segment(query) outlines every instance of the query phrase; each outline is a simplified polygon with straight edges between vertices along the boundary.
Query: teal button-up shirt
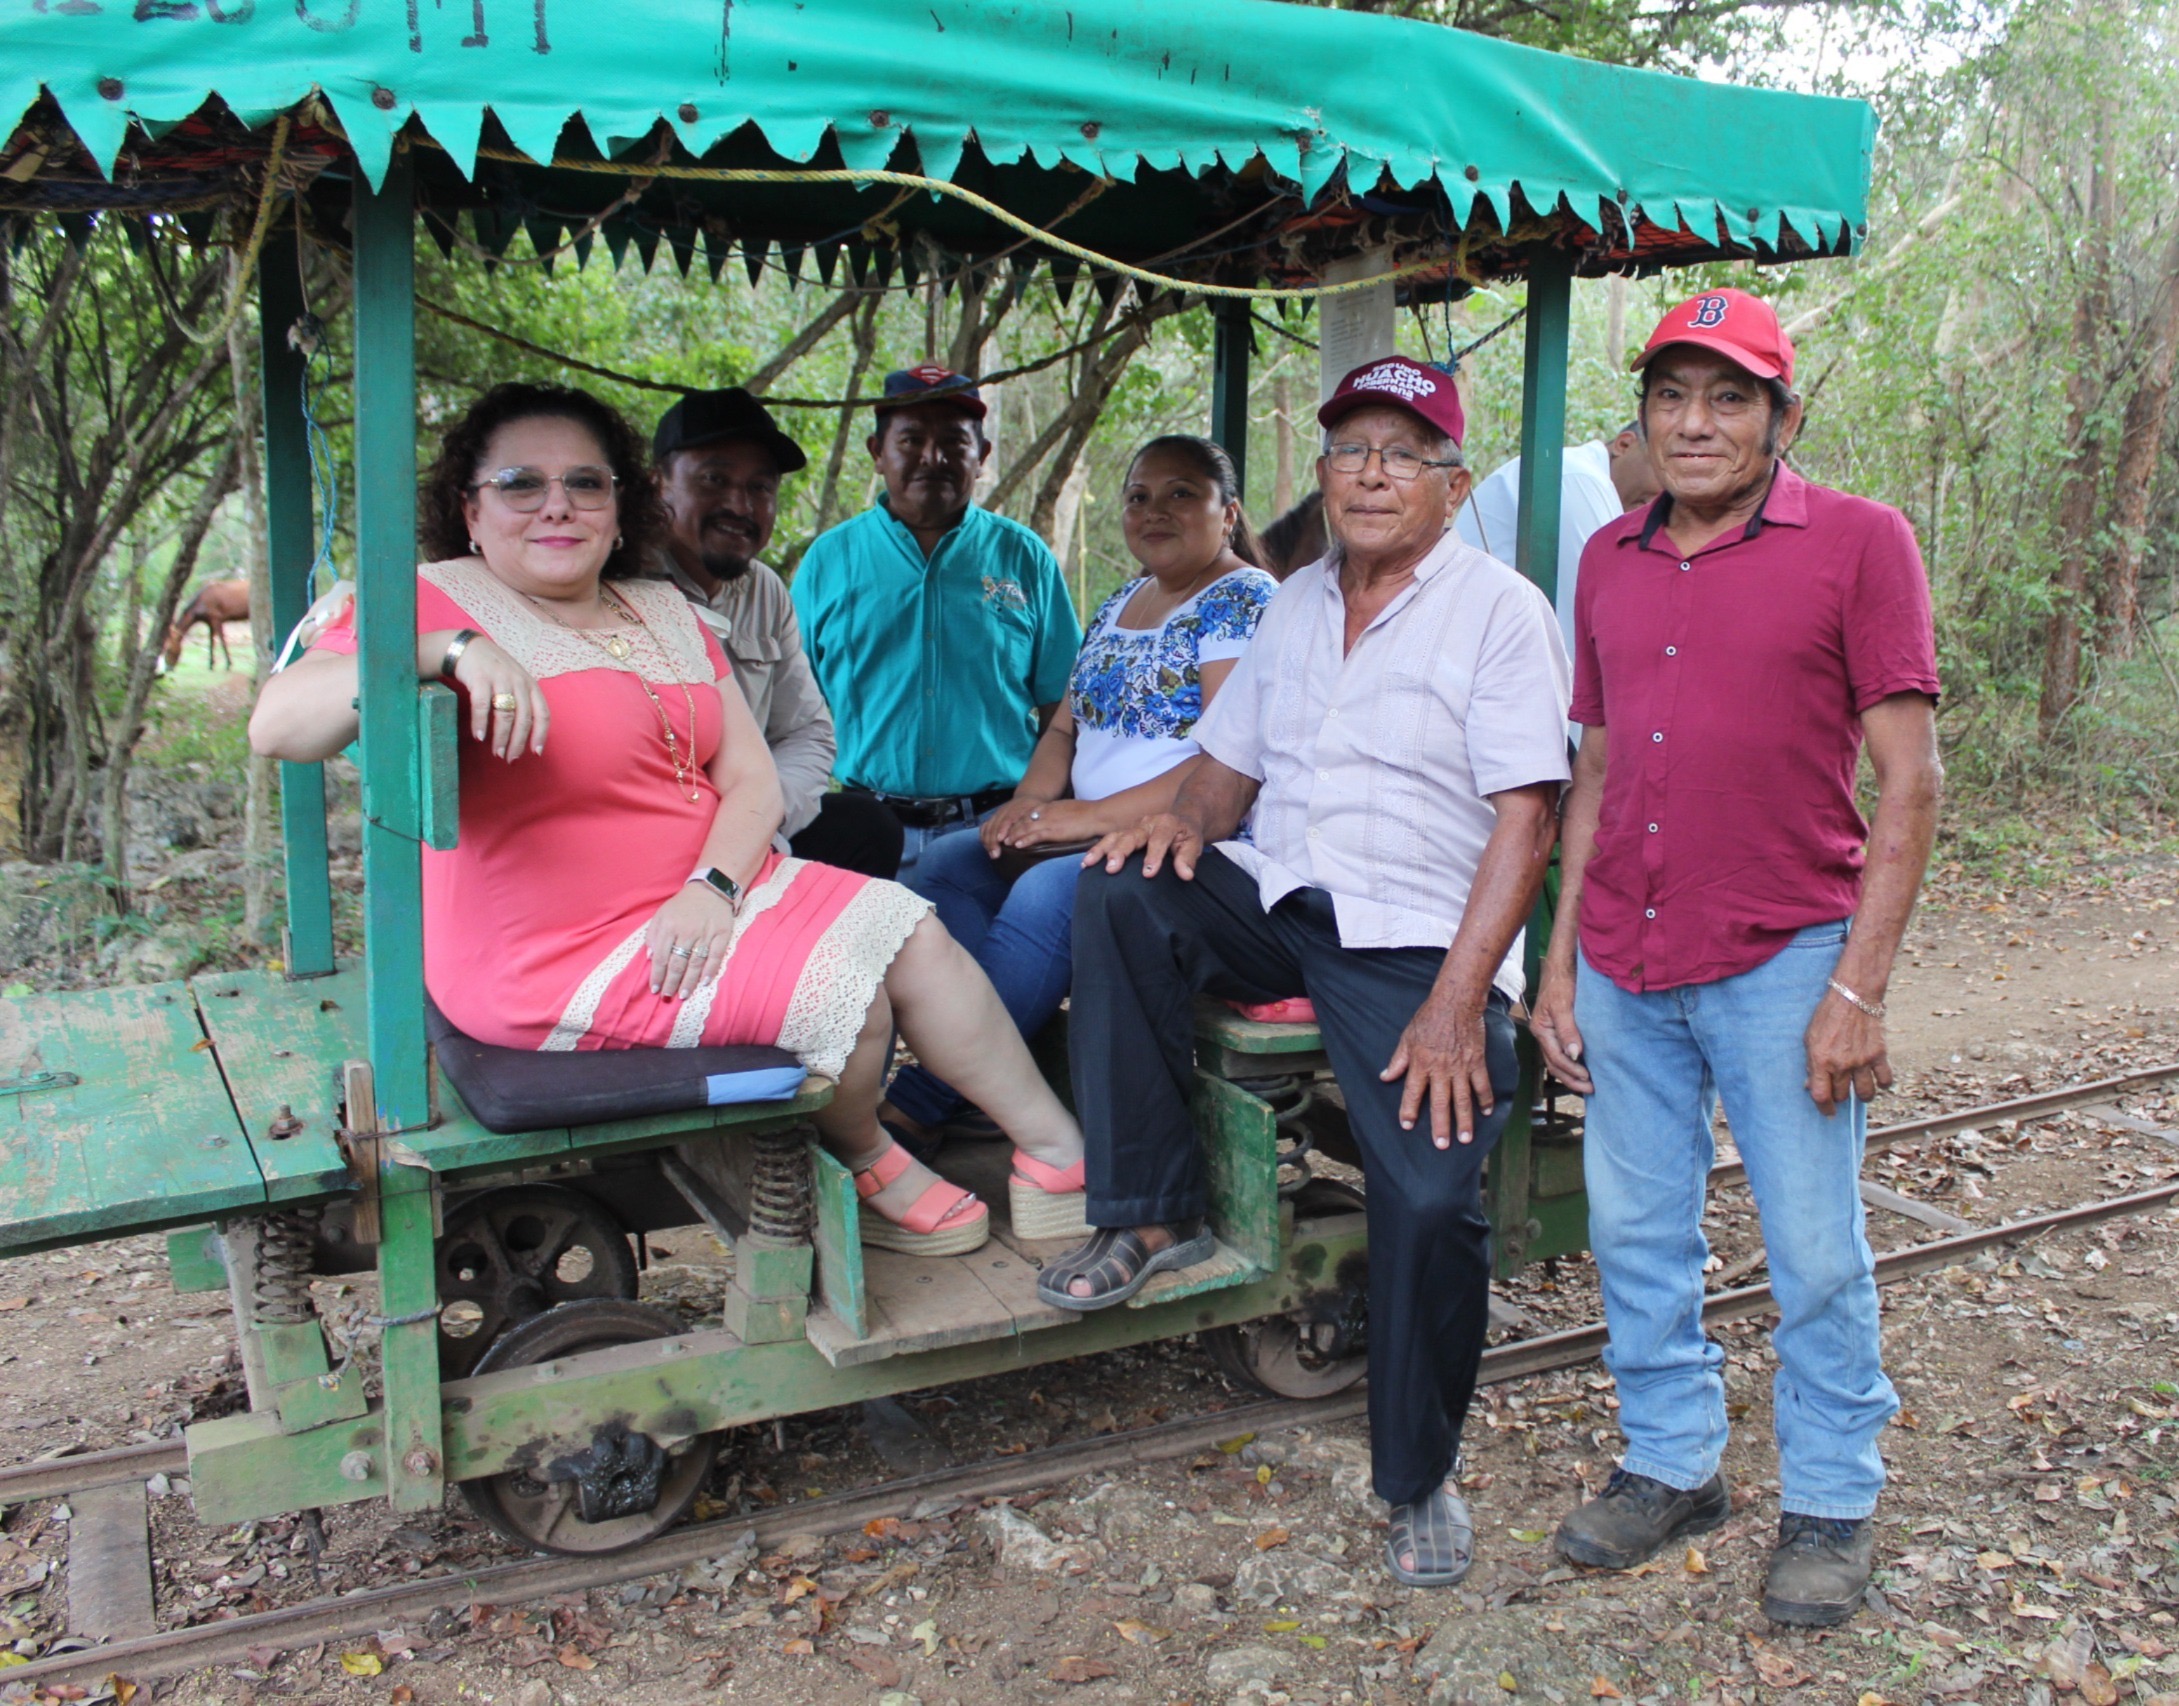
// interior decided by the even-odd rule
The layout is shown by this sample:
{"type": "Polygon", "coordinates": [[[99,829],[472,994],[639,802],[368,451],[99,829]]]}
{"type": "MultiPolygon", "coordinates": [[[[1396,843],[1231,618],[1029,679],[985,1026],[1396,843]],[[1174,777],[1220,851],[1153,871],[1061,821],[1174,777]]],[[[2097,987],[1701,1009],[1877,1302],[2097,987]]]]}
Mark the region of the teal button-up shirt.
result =
{"type": "Polygon", "coordinates": [[[798,566],[791,590],[807,654],[834,717],[839,745],[834,772],[843,783],[916,797],[959,796],[1017,784],[1038,737],[1034,707],[1062,700],[1082,635],[1057,559],[1031,528],[972,505],[927,560],[913,533],[893,516],[882,495],[877,505],[814,539],[798,566]]]}

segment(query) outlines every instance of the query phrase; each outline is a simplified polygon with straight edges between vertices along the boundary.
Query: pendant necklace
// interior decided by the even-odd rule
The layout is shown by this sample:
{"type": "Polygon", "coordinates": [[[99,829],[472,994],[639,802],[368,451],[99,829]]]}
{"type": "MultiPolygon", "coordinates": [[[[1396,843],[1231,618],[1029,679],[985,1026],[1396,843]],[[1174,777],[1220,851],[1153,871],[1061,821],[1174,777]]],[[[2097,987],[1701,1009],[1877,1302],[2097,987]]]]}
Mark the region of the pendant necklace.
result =
{"type": "MultiPolygon", "coordinates": [[[[694,780],[695,766],[692,753],[684,753],[663,700],[638,669],[630,672],[659,717],[666,753],[676,787],[691,804],[700,804],[702,795],[694,780]]],[[[626,662],[636,649],[624,632],[605,635],[568,624],[557,616],[544,601],[526,594],[553,623],[602,647],[616,662],[626,662]]],[[[607,598],[647,636],[663,658],[666,654],[642,616],[616,592],[601,584],[598,597],[602,607],[607,598]]],[[[679,682],[689,716],[692,747],[696,737],[697,717],[692,695],[686,682],[679,682]]]]}

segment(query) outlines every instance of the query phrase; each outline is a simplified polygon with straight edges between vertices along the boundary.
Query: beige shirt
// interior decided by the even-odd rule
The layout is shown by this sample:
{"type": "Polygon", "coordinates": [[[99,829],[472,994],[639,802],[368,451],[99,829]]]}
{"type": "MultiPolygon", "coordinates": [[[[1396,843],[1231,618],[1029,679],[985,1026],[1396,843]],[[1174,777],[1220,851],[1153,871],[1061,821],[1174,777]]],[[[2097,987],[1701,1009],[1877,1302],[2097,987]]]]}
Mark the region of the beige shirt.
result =
{"type": "Polygon", "coordinates": [[[698,615],[718,638],[754,718],[763,731],[779,775],[785,806],[782,834],[792,836],[815,819],[828,786],[837,745],[833,722],[803,648],[797,617],[785,581],[767,565],[755,561],[743,575],[724,583],[707,601],[668,552],[659,566],[695,605],[698,615]]]}
{"type": "MultiPolygon", "coordinates": [[[[1488,794],[1569,778],[1565,719],[1571,693],[1570,667],[1552,608],[1534,584],[1448,533],[1403,588],[1343,655],[1345,612],[1335,555],[1292,575],[1269,601],[1254,638],[1195,730],[1198,744],[1220,762],[1261,782],[1249,841],[1222,841],[1219,849],[1257,879],[1264,908],[1305,885],[1331,892],[1343,947],[1449,947],[1497,816],[1488,794]]],[[[1522,942],[1518,936],[1493,982],[1514,1000],[1523,993],[1522,942]]]]}

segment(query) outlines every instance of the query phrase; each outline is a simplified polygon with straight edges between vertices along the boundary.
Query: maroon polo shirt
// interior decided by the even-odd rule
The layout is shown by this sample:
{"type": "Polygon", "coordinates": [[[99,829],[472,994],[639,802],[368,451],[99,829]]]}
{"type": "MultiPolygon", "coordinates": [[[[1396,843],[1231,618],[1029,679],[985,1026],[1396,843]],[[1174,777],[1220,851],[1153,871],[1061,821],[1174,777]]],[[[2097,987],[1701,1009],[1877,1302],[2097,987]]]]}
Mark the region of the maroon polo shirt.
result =
{"type": "Polygon", "coordinates": [[[1909,523],[1897,509],[1811,484],[1781,462],[1760,512],[1747,525],[1684,557],[1669,537],[1670,496],[1602,528],[1584,548],[1576,594],[1574,721],[1609,729],[1609,761],[1597,837],[1580,901],[1580,945],[1591,966],[1636,992],[1717,981],[1760,966],[1804,926],[1846,918],[1857,908],[1867,828],[1854,799],[1863,710],[1891,694],[1939,692],[1928,579],[1909,523]]]}

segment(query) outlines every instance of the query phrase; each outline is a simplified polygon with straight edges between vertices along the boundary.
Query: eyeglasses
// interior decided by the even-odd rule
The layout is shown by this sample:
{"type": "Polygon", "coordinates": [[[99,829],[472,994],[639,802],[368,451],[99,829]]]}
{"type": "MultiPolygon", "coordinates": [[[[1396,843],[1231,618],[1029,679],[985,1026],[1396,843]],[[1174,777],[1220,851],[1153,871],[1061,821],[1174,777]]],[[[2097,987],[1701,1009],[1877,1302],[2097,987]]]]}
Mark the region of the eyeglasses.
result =
{"type": "Polygon", "coordinates": [[[518,512],[531,513],[543,508],[552,485],[557,481],[571,507],[584,510],[601,510],[612,504],[618,479],[607,469],[594,466],[577,466],[560,475],[549,475],[534,466],[504,468],[474,483],[469,489],[473,492],[488,488],[494,490],[509,507],[518,512]]]}
{"type": "Polygon", "coordinates": [[[1429,459],[1404,446],[1394,445],[1381,448],[1357,442],[1343,442],[1329,445],[1324,453],[1326,462],[1332,471],[1344,475],[1358,475],[1366,469],[1373,454],[1378,457],[1384,473],[1391,480],[1402,483],[1410,482],[1419,477],[1425,468],[1462,466],[1459,458],[1429,459]]]}

